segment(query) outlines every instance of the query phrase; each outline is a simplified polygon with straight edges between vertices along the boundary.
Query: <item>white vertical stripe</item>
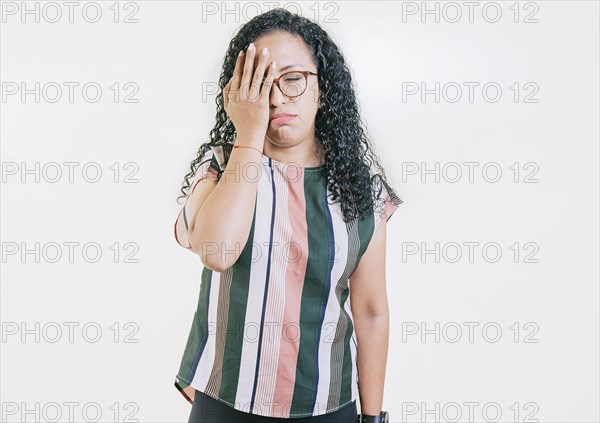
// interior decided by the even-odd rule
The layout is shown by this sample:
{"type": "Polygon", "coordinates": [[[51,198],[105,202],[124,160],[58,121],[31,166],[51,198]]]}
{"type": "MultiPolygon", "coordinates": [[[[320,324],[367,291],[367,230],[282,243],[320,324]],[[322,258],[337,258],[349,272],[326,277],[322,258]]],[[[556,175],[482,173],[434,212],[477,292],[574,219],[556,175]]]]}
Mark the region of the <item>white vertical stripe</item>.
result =
{"type": "Polygon", "coordinates": [[[252,263],[250,269],[250,277],[248,295],[248,301],[245,319],[244,334],[244,341],[242,349],[239,378],[236,397],[236,404],[240,403],[241,411],[248,412],[250,407],[255,377],[256,363],[256,358],[258,354],[258,344],[263,303],[268,257],[268,248],[270,240],[272,207],[273,196],[272,192],[270,170],[268,166],[263,164],[261,168],[261,173],[257,188],[256,217],[252,253],[252,263]]]}
{"type": "MultiPolygon", "coordinates": [[[[353,328],[350,343],[350,347],[352,362],[352,374],[351,397],[352,401],[358,399],[359,393],[357,379],[358,381],[357,356],[356,339],[354,327],[354,322],[351,307],[351,294],[344,305],[344,307],[350,319],[353,328]]],[[[349,246],[352,250],[351,264],[349,262],[349,273],[356,267],[356,260],[357,260],[360,247],[360,240],[358,232],[358,221],[351,222],[349,228],[349,246]]]]}
{"type": "MultiPolygon", "coordinates": [[[[348,248],[348,240],[347,229],[342,217],[341,205],[337,203],[328,205],[331,215],[334,237],[334,261],[331,273],[331,280],[330,289],[328,295],[326,312],[324,318],[319,349],[319,355],[318,359],[319,367],[318,393],[313,413],[318,414],[323,414],[327,409],[332,367],[331,369],[332,348],[341,309],[336,294],[336,287],[338,282],[344,274],[347,262],[348,248]]],[[[343,360],[342,350],[338,350],[339,357],[334,357],[335,360],[343,360]]],[[[328,196],[331,192],[327,190],[328,196]]]]}

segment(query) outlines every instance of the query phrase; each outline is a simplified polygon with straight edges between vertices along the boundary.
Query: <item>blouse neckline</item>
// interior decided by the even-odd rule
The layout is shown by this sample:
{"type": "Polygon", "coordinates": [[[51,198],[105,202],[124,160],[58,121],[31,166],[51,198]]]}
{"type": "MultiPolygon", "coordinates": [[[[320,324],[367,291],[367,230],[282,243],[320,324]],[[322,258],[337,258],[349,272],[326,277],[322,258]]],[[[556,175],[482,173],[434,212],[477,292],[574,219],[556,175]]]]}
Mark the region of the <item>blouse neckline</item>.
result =
{"type": "MultiPolygon", "coordinates": [[[[288,166],[290,165],[272,158],[263,153],[263,158],[268,165],[269,161],[278,166],[288,166]]],[[[322,164],[324,165],[309,167],[305,167],[301,169],[304,171],[317,171],[325,169],[325,164],[322,164]]]]}

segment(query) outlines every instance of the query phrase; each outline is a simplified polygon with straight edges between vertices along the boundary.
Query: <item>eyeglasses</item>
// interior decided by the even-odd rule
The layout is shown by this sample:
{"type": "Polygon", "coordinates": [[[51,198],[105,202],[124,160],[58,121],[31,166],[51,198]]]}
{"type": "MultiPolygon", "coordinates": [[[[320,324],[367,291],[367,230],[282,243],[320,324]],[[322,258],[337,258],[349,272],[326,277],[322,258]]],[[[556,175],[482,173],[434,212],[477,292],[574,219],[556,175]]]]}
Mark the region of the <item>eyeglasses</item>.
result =
{"type": "MultiPolygon", "coordinates": [[[[311,71],[292,71],[284,74],[273,80],[283,94],[287,97],[293,99],[302,95],[306,90],[308,83],[307,79],[309,75],[316,75],[318,74],[311,71]]],[[[264,82],[265,78],[261,81],[264,82]]]]}

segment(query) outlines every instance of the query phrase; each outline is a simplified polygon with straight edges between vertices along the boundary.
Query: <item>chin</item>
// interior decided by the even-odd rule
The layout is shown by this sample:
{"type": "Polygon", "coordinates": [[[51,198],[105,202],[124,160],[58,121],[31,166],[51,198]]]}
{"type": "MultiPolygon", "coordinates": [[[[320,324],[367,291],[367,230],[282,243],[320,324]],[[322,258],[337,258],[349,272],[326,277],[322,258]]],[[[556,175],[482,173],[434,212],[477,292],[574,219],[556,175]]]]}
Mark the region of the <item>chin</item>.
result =
{"type": "Polygon", "coordinates": [[[297,132],[294,128],[287,126],[283,126],[277,129],[268,129],[267,134],[271,139],[284,141],[287,139],[292,139],[296,138],[297,132]]]}

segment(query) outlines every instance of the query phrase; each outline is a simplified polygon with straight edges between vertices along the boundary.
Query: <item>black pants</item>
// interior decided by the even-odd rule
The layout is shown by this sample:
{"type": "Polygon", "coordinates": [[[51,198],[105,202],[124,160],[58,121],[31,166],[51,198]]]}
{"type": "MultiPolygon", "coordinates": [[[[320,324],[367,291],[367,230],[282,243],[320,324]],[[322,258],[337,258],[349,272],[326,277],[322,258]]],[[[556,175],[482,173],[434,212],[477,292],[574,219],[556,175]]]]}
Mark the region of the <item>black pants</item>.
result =
{"type": "Polygon", "coordinates": [[[322,415],[299,418],[280,418],[263,416],[240,411],[201,392],[196,390],[192,408],[188,423],[355,423],[358,417],[357,413],[356,400],[334,412],[328,413],[322,415]]]}

